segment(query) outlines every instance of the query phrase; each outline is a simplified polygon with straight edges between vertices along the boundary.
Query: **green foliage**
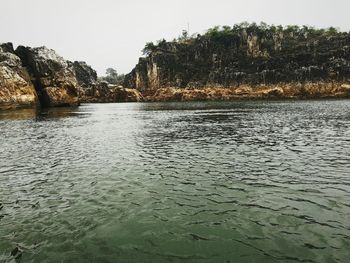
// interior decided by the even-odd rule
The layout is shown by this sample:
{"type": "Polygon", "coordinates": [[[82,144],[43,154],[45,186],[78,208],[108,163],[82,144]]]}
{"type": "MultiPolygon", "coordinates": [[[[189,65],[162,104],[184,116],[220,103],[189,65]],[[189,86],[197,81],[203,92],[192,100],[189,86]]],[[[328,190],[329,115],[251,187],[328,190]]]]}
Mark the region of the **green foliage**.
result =
{"type": "Polygon", "coordinates": [[[303,25],[305,26],[289,25],[284,27],[280,25],[269,25],[263,22],[262,21],[259,25],[255,23],[242,22],[242,23],[233,25],[232,27],[226,25],[221,27],[220,26],[216,26],[207,30],[203,35],[196,34],[190,35],[185,29],[179,37],[168,42],[164,39],[158,40],[156,44],[152,42],[147,43],[142,51],[144,55],[147,56],[157,51],[163,51],[178,52],[175,50],[182,50],[181,45],[187,45],[182,48],[187,50],[191,45],[195,45],[205,39],[214,42],[219,47],[228,46],[243,46],[247,39],[247,35],[255,35],[259,38],[260,46],[272,52],[273,52],[275,39],[282,35],[285,48],[295,46],[296,41],[300,43],[308,39],[314,39],[326,36],[334,36],[341,33],[336,28],[332,27],[325,29],[319,29],[309,26],[303,25]],[[178,47],[174,50],[174,46],[178,47]]]}
{"type": "Polygon", "coordinates": [[[107,68],[106,71],[106,75],[112,78],[116,77],[117,75],[118,77],[117,71],[115,69],[111,68],[107,68]]]}
{"type": "Polygon", "coordinates": [[[148,55],[154,51],[155,51],[157,47],[156,46],[153,42],[147,42],[143,50],[142,51],[143,55],[148,55]]]}
{"type": "Polygon", "coordinates": [[[329,27],[326,32],[328,35],[335,35],[339,33],[338,29],[337,29],[333,27],[329,27]]]}
{"type": "Polygon", "coordinates": [[[215,26],[215,27],[208,29],[205,35],[209,36],[213,38],[219,37],[220,33],[220,28],[219,26],[215,26]]]}
{"type": "Polygon", "coordinates": [[[124,79],[124,74],[119,75],[115,69],[113,68],[107,68],[106,71],[106,76],[101,78],[103,79],[101,80],[108,82],[110,84],[118,85],[122,83],[123,83],[124,79]]]}
{"type": "Polygon", "coordinates": [[[259,26],[262,30],[267,30],[269,27],[267,23],[263,22],[261,22],[259,26]]]}

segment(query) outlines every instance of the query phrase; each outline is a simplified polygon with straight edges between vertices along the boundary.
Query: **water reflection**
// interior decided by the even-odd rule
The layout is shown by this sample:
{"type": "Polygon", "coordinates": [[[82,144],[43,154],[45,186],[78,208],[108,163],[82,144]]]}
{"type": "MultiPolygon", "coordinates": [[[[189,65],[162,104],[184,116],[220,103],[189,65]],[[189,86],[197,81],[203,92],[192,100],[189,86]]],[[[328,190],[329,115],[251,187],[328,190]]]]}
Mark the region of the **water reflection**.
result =
{"type": "Polygon", "coordinates": [[[56,108],[47,108],[39,109],[41,108],[25,109],[20,109],[4,111],[0,111],[0,120],[41,120],[47,118],[63,118],[75,116],[85,113],[80,112],[80,111],[79,107],[58,107],[56,108]]]}
{"type": "Polygon", "coordinates": [[[69,117],[76,116],[80,114],[79,109],[79,107],[59,107],[57,108],[52,108],[42,109],[42,110],[38,112],[38,117],[45,118],[64,118],[69,117]]]}
{"type": "Polygon", "coordinates": [[[35,108],[31,109],[20,109],[12,110],[0,111],[0,120],[19,120],[30,119],[34,119],[40,114],[40,110],[35,108]]]}

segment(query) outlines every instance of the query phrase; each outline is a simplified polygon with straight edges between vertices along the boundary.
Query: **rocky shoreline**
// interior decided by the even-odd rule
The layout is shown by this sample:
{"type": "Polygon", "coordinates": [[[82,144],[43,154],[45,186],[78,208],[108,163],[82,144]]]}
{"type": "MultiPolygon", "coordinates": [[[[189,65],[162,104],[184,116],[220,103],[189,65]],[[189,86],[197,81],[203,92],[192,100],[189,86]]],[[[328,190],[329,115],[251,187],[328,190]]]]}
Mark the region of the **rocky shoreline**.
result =
{"type": "Polygon", "coordinates": [[[96,71],[84,62],[73,62],[65,60],[53,50],[45,47],[35,48],[20,46],[15,49],[11,43],[0,44],[0,110],[20,108],[76,106],[82,103],[98,103],[156,101],[181,101],[283,99],[350,98],[350,33],[339,32],[334,29],[320,29],[292,26],[287,27],[250,24],[243,23],[232,27],[212,28],[203,35],[188,37],[187,35],[169,42],[161,39],[157,44],[147,43],[144,51],[144,55],[132,71],[126,75],[121,85],[112,85],[98,78],[96,71]]]}
{"type": "Polygon", "coordinates": [[[333,98],[349,98],[350,76],[350,33],[340,32],[333,28],[325,29],[316,29],[311,27],[260,25],[243,23],[229,27],[217,27],[210,29],[203,35],[190,36],[184,35],[172,41],[161,40],[156,43],[147,43],[144,49],[145,57],[140,58],[138,63],[135,67],[125,78],[124,87],[134,87],[144,95],[146,101],[228,100],[257,99],[310,99],[333,98]]]}
{"type": "Polygon", "coordinates": [[[67,61],[56,53],[54,50],[43,47],[33,48],[21,46],[14,50],[12,43],[0,44],[0,110],[8,110],[25,108],[78,106],[80,103],[89,102],[134,102],[142,100],[142,95],[137,90],[114,86],[98,80],[96,72],[84,62],[73,62],[67,61]]]}
{"type": "Polygon", "coordinates": [[[27,70],[23,67],[20,59],[15,53],[12,44],[9,43],[0,45],[0,110],[12,109],[17,108],[22,108],[35,107],[38,103],[39,100],[34,85],[31,80],[30,76],[27,70]]]}
{"type": "Polygon", "coordinates": [[[222,101],[245,100],[273,100],[296,99],[300,100],[305,99],[328,99],[332,98],[339,99],[343,99],[350,98],[350,84],[334,83],[288,83],[290,84],[268,85],[263,85],[255,86],[243,85],[236,87],[231,87],[227,88],[221,87],[209,87],[189,89],[169,88],[159,88],[153,95],[145,96],[144,101],[155,102],[178,101],[222,101]]]}

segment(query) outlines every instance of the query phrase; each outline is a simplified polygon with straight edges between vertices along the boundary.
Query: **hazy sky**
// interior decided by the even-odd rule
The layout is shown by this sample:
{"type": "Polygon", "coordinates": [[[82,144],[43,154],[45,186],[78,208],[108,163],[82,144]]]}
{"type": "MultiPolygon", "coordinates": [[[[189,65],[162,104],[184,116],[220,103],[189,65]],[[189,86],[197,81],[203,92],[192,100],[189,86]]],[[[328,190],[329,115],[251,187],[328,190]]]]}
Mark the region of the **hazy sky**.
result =
{"type": "Polygon", "coordinates": [[[31,46],[40,46],[44,45],[55,50],[66,59],[73,60],[84,60],[97,70],[99,74],[104,74],[106,67],[115,67],[119,73],[128,73],[137,62],[145,43],[163,38],[170,40],[181,34],[182,30],[187,28],[187,22],[190,26],[190,33],[198,32],[202,33],[207,29],[216,25],[232,25],[243,21],[256,22],[264,21],[270,24],[305,24],[320,27],[334,26],[346,31],[350,31],[350,0],[251,0],[247,1],[237,0],[217,0],[213,1],[203,0],[87,0],[0,0],[0,42],[13,42],[16,46],[20,44],[31,46]]]}

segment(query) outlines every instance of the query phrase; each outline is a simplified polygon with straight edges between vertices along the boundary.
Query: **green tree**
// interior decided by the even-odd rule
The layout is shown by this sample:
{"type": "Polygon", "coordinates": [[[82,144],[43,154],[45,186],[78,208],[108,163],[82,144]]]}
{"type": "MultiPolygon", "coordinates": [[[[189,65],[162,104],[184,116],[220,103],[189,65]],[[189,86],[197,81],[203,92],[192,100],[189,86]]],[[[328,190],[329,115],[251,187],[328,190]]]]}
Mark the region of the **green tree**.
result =
{"type": "Polygon", "coordinates": [[[111,77],[115,77],[118,76],[117,70],[116,70],[113,68],[107,68],[106,71],[106,75],[111,77]]]}
{"type": "Polygon", "coordinates": [[[155,51],[157,47],[156,46],[153,42],[147,42],[143,50],[142,51],[143,55],[147,55],[146,56],[150,54],[155,51]]]}
{"type": "Polygon", "coordinates": [[[327,34],[330,35],[335,35],[339,33],[338,29],[334,27],[329,27],[327,30],[327,34]]]}
{"type": "Polygon", "coordinates": [[[106,78],[105,76],[104,80],[111,84],[117,84],[118,82],[118,75],[117,70],[116,70],[113,68],[107,68],[106,71],[106,78]]]}

